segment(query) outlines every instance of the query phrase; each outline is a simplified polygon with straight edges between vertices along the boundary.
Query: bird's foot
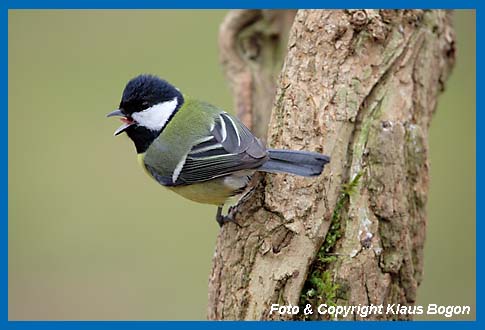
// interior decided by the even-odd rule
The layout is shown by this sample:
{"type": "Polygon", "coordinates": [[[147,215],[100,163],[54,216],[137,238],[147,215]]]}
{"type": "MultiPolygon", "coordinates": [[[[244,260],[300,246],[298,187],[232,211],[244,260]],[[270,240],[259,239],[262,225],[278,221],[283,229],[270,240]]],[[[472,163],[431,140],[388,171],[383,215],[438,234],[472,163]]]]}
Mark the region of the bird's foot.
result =
{"type": "Polygon", "coordinates": [[[219,206],[216,215],[216,220],[220,227],[222,228],[222,226],[226,223],[233,223],[237,225],[238,227],[242,227],[241,226],[234,218],[234,216],[237,210],[237,207],[233,206],[230,207],[227,215],[222,215],[222,206],[219,206]]]}
{"type": "Polygon", "coordinates": [[[233,223],[239,227],[240,228],[242,227],[234,218],[239,206],[249,200],[252,195],[253,195],[254,191],[254,187],[252,187],[252,188],[245,191],[240,197],[235,205],[229,207],[228,212],[228,214],[224,216],[222,213],[223,206],[219,206],[217,212],[216,216],[216,220],[220,227],[222,228],[223,225],[228,222],[233,223]]]}

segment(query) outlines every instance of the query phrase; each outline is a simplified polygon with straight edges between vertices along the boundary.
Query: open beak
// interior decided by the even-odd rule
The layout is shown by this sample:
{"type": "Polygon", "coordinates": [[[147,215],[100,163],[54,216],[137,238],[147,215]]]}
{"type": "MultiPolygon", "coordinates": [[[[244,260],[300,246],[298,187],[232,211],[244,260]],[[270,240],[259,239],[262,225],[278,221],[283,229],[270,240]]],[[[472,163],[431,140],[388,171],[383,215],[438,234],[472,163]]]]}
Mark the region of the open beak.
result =
{"type": "Polygon", "coordinates": [[[114,137],[120,134],[126,130],[129,127],[135,124],[135,122],[130,118],[125,115],[121,110],[117,109],[113,111],[109,113],[108,113],[106,117],[113,117],[115,116],[122,117],[121,120],[124,124],[117,129],[114,133],[114,137]]]}

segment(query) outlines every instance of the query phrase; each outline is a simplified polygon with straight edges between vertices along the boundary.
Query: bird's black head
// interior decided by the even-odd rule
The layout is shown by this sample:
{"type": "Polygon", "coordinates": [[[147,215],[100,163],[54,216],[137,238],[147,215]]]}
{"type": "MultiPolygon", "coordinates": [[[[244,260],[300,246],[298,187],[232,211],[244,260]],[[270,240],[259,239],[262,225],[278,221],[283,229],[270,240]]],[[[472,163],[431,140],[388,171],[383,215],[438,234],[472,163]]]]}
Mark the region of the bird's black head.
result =
{"type": "Polygon", "coordinates": [[[175,99],[182,103],[183,99],[181,94],[174,86],[154,75],[139,75],[128,82],[123,92],[122,98],[119,107],[122,112],[127,115],[130,115],[136,112],[140,112],[159,104],[172,101],[175,99]]]}
{"type": "Polygon", "coordinates": [[[125,124],[116,130],[115,135],[126,132],[133,141],[138,153],[145,152],[150,145],[159,135],[183,103],[184,99],[180,91],[166,81],[152,75],[139,75],[128,82],[123,92],[122,98],[118,109],[107,115],[110,116],[122,116],[121,121],[125,124]]]}

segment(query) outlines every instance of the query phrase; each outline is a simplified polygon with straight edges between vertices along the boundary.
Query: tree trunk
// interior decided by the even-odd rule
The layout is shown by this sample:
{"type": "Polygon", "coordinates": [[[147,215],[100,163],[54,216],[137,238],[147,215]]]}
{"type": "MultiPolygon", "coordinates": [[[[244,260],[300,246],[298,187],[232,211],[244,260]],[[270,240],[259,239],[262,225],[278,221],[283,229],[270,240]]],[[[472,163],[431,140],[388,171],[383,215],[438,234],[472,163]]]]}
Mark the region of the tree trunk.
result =
{"type": "MultiPolygon", "coordinates": [[[[298,10],[291,28],[283,68],[276,84],[278,50],[285,42],[285,26],[289,26],[293,13],[284,11],[239,11],[229,13],[221,28],[221,57],[235,93],[236,107],[246,124],[253,124],[255,133],[262,134],[267,123],[258,118],[270,116],[268,145],[275,148],[317,151],[331,156],[331,162],[319,178],[304,178],[287,175],[266,175],[258,178],[250,198],[240,203],[235,217],[241,228],[231,224],[225,225],[219,233],[209,284],[208,319],[327,319],[330,315],[317,315],[316,308],[320,305],[378,305],[397,304],[413,307],[423,270],[423,246],[425,234],[428,185],[428,128],[440,93],[454,62],[454,38],[450,12],[438,10],[298,10]],[[272,304],[301,306],[298,315],[270,313],[272,304]],[[258,42],[249,42],[259,50],[251,54],[251,48],[241,47],[245,38],[258,42]],[[303,310],[308,303],[313,307],[314,314],[304,315],[303,310]],[[270,114],[267,109],[273,100],[273,109],[270,114]]],[[[379,313],[368,315],[367,319],[411,319],[411,308],[404,313],[393,314],[379,313]]],[[[363,315],[349,314],[346,319],[361,319],[363,315]]]]}
{"type": "Polygon", "coordinates": [[[219,37],[220,59],[235,96],[235,106],[238,116],[248,128],[252,128],[253,133],[265,141],[268,128],[272,105],[276,89],[277,78],[280,72],[284,57],[289,30],[297,11],[291,10],[234,10],[229,12],[221,26],[219,37]]]}

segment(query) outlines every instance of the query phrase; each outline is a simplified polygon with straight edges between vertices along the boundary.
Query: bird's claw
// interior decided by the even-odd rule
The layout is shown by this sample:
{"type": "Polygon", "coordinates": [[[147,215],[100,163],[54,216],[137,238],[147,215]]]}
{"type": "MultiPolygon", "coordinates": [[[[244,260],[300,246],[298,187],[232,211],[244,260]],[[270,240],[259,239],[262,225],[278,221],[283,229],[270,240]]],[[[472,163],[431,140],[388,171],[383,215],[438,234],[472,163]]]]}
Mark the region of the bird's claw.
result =
{"type": "Polygon", "coordinates": [[[231,206],[228,211],[228,215],[222,215],[222,207],[218,207],[217,213],[216,216],[216,220],[219,225],[220,229],[226,223],[233,223],[239,227],[241,228],[242,227],[234,218],[237,208],[236,206],[231,206]]]}

